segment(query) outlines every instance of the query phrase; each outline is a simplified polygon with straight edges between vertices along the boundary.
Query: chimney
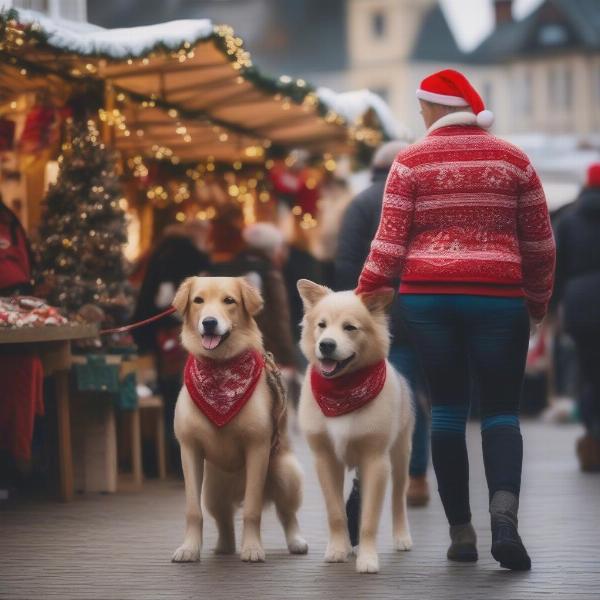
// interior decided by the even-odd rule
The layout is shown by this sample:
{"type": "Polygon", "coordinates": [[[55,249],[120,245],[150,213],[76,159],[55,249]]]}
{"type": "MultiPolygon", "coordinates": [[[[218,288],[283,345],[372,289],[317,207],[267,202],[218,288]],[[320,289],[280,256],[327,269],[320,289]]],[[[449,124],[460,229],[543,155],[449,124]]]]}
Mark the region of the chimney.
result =
{"type": "Polygon", "coordinates": [[[513,0],[495,0],[494,4],[495,16],[496,27],[505,24],[513,22],[512,9],[513,0]]]}

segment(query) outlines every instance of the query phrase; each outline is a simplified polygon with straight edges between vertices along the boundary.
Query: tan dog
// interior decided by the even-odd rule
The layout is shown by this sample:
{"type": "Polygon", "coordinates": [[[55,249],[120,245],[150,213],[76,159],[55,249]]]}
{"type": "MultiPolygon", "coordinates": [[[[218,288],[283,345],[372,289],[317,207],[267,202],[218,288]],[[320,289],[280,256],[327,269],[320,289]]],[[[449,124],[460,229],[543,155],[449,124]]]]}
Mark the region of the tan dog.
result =
{"type": "MultiPolygon", "coordinates": [[[[296,458],[291,452],[287,436],[285,407],[276,407],[263,368],[255,388],[241,410],[225,426],[217,427],[195,403],[186,386],[182,387],[176,406],[174,424],[176,436],[180,444],[186,496],[186,530],[183,543],[172,556],[174,562],[198,561],[201,553],[203,518],[200,501],[202,489],[205,508],[214,517],[218,530],[216,553],[235,553],[234,512],[243,499],[243,531],[240,558],[245,561],[264,561],[265,555],[261,540],[260,525],[264,502],[273,501],[284,530],[289,551],[296,554],[306,553],[308,548],[300,533],[296,514],[302,499],[302,471],[296,458]],[[271,450],[273,437],[278,438],[277,450],[271,450]]],[[[182,343],[192,356],[214,365],[228,365],[244,352],[250,351],[259,356],[264,353],[261,336],[253,317],[262,307],[263,302],[258,292],[241,278],[190,277],[180,286],[173,303],[183,318],[182,343]]],[[[217,384],[214,388],[214,394],[222,392],[217,384]]]]}
{"type": "Polygon", "coordinates": [[[385,291],[359,297],[352,292],[337,293],[307,280],[300,280],[297,285],[305,307],[301,347],[317,377],[322,376],[330,386],[360,373],[369,373],[374,366],[381,365],[385,379],[368,403],[351,412],[338,416],[326,416],[313,391],[310,369],[305,378],[299,406],[299,423],[314,454],[316,468],[327,508],[330,535],[325,557],[327,562],[345,562],[351,550],[347,528],[343,491],[344,467],[359,467],[362,503],[359,546],[355,568],[362,573],[377,573],[379,568],[376,547],[376,538],[387,481],[391,472],[393,487],[392,503],[394,544],[397,550],[409,550],[412,546],[406,511],[406,495],[414,418],[408,384],[386,360],[390,344],[385,310],[393,300],[393,291],[385,291]]]}

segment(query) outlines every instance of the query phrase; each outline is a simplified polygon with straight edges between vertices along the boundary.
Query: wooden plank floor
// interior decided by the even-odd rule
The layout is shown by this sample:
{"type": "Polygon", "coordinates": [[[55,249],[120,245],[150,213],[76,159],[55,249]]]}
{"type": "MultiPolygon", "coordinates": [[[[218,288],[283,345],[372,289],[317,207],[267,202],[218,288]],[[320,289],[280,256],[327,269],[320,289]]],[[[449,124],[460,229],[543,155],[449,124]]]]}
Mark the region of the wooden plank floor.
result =
{"type": "Polygon", "coordinates": [[[307,556],[293,557],[286,554],[283,536],[271,510],[262,522],[268,562],[255,565],[244,564],[236,557],[216,557],[209,552],[215,541],[215,530],[210,518],[206,518],[203,562],[194,564],[170,564],[170,556],[183,537],[183,488],[180,482],[146,483],[144,493],[82,496],[70,505],[37,502],[0,512],[0,599],[123,599],[184,598],[317,599],[396,598],[451,599],[600,598],[600,475],[579,474],[574,455],[574,441],[581,431],[578,427],[524,424],[526,457],[521,513],[521,531],[535,565],[531,573],[511,573],[498,568],[489,555],[490,537],[478,428],[469,426],[473,520],[479,535],[480,562],[468,565],[451,564],[446,561],[447,528],[437,495],[428,508],[409,511],[415,545],[412,552],[397,554],[392,549],[388,497],[379,537],[381,574],[357,576],[352,563],[328,565],[321,562],[326,542],[325,514],[308,451],[300,438],[294,442],[306,470],[306,492],[300,520],[311,548],[307,556]]]}

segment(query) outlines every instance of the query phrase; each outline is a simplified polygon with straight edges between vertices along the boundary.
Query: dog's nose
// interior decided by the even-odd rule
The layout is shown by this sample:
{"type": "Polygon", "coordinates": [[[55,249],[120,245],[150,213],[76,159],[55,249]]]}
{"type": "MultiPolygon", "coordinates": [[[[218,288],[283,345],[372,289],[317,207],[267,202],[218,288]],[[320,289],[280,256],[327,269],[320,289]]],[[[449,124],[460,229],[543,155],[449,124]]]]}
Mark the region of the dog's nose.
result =
{"type": "Polygon", "coordinates": [[[217,328],[218,324],[218,320],[213,317],[207,317],[202,320],[202,324],[205,334],[213,334],[217,328]]]}
{"type": "Polygon", "coordinates": [[[336,347],[336,342],[331,339],[327,338],[320,341],[319,344],[319,348],[321,352],[324,356],[330,356],[335,351],[336,347]]]}

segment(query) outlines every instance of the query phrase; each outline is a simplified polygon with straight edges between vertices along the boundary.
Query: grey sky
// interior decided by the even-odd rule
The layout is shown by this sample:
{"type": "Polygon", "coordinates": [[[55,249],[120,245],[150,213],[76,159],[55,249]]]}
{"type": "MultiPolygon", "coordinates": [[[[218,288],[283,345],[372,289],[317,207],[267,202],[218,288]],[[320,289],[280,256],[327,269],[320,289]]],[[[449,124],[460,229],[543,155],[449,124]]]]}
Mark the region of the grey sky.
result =
{"type": "MultiPolygon", "coordinates": [[[[493,25],[492,0],[440,0],[446,15],[451,25],[459,43],[463,49],[469,49],[473,47],[489,32],[493,25]]],[[[514,10],[516,18],[522,18],[540,4],[544,0],[514,0],[514,10]]]]}

